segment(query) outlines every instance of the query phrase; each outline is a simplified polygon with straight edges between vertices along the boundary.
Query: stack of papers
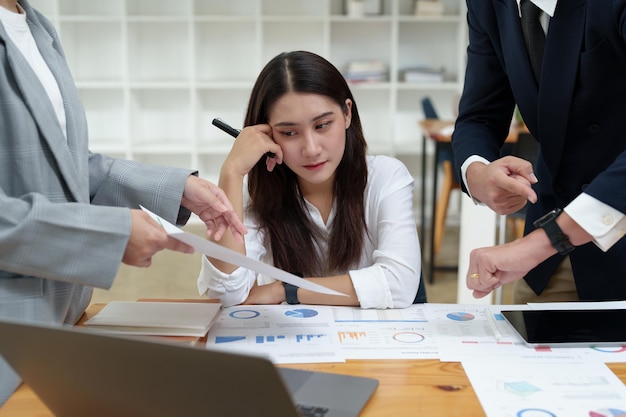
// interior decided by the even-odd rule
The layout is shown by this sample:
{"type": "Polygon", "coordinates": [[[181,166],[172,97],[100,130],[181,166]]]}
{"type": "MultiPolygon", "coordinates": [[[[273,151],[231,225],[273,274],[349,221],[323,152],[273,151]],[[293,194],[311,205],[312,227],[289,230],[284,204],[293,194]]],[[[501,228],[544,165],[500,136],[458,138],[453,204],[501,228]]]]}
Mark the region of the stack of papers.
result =
{"type": "Polygon", "coordinates": [[[94,329],[120,334],[133,335],[172,336],[184,336],[203,337],[207,332],[221,311],[222,305],[218,303],[172,302],[136,302],[114,301],[107,304],[97,315],[86,321],[86,325],[94,329]]]}

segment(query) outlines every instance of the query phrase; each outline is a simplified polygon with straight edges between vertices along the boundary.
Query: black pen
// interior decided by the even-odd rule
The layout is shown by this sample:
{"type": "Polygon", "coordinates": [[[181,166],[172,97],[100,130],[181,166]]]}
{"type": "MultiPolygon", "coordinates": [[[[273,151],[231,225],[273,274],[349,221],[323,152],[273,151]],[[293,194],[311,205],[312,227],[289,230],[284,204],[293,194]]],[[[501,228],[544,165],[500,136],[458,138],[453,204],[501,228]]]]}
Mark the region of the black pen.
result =
{"type": "Polygon", "coordinates": [[[212,122],[212,124],[230,135],[235,138],[241,133],[241,131],[232,127],[219,118],[214,118],[212,122]]]}
{"type": "MultiPolygon", "coordinates": [[[[238,136],[241,132],[241,130],[236,129],[224,122],[221,118],[215,118],[212,120],[212,124],[230,135],[235,138],[239,137],[238,136]]],[[[271,152],[267,152],[265,155],[268,157],[273,158],[277,155],[271,152]]]]}

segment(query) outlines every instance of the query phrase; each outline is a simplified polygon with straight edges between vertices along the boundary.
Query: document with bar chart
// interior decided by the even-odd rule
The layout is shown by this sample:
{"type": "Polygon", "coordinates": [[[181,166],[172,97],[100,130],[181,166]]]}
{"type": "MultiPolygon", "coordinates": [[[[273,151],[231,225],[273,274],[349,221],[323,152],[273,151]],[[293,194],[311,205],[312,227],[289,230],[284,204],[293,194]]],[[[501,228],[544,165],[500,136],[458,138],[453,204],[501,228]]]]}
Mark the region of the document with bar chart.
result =
{"type": "Polygon", "coordinates": [[[256,305],[252,306],[239,306],[224,308],[209,332],[207,340],[207,348],[256,354],[266,356],[275,363],[345,362],[345,357],[341,351],[337,331],[331,309],[326,307],[299,305],[256,305]]]}
{"type": "Polygon", "coordinates": [[[346,359],[433,359],[438,358],[437,342],[433,336],[430,326],[423,312],[421,305],[414,305],[405,309],[382,310],[364,309],[353,307],[332,307],[341,347],[346,359]]]}
{"type": "Polygon", "coordinates": [[[404,309],[377,310],[336,306],[284,305],[240,306],[224,308],[209,332],[207,342],[207,348],[265,355],[276,364],[287,363],[341,362],[347,359],[429,359],[438,358],[437,342],[420,304],[404,309]]]}

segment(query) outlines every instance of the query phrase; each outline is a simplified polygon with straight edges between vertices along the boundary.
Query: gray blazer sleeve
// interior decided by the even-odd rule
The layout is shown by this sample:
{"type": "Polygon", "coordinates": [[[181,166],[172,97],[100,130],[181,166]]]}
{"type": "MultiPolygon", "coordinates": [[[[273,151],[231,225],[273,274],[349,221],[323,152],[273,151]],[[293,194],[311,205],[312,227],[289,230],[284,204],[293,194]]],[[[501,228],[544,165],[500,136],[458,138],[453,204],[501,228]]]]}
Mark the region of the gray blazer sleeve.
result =
{"type": "MultiPolygon", "coordinates": [[[[110,287],[119,267],[130,233],[130,208],[145,206],[174,223],[181,214],[180,203],[186,179],[192,170],[158,167],[131,161],[123,161],[89,152],[87,123],[80,99],[64,57],[56,32],[44,18],[23,2],[33,37],[57,82],[65,105],[67,136],[63,132],[43,86],[28,63],[0,26],[0,172],[0,278],[12,280],[30,276],[106,288],[110,287]]],[[[182,211],[183,219],[189,213],[182,211]]]]}

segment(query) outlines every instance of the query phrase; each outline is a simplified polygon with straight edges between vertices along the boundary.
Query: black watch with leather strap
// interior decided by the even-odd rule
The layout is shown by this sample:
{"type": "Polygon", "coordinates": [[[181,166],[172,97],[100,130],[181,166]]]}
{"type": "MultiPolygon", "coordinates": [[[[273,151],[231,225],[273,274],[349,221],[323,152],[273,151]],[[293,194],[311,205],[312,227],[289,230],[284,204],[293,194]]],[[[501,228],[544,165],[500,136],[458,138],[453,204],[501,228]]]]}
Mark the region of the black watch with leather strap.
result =
{"type": "Polygon", "coordinates": [[[566,255],[575,249],[567,237],[559,226],[556,221],[557,217],[561,214],[562,210],[558,208],[549,212],[545,215],[538,219],[533,223],[536,228],[542,228],[548,236],[553,247],[562,255],[566,255]]]}

